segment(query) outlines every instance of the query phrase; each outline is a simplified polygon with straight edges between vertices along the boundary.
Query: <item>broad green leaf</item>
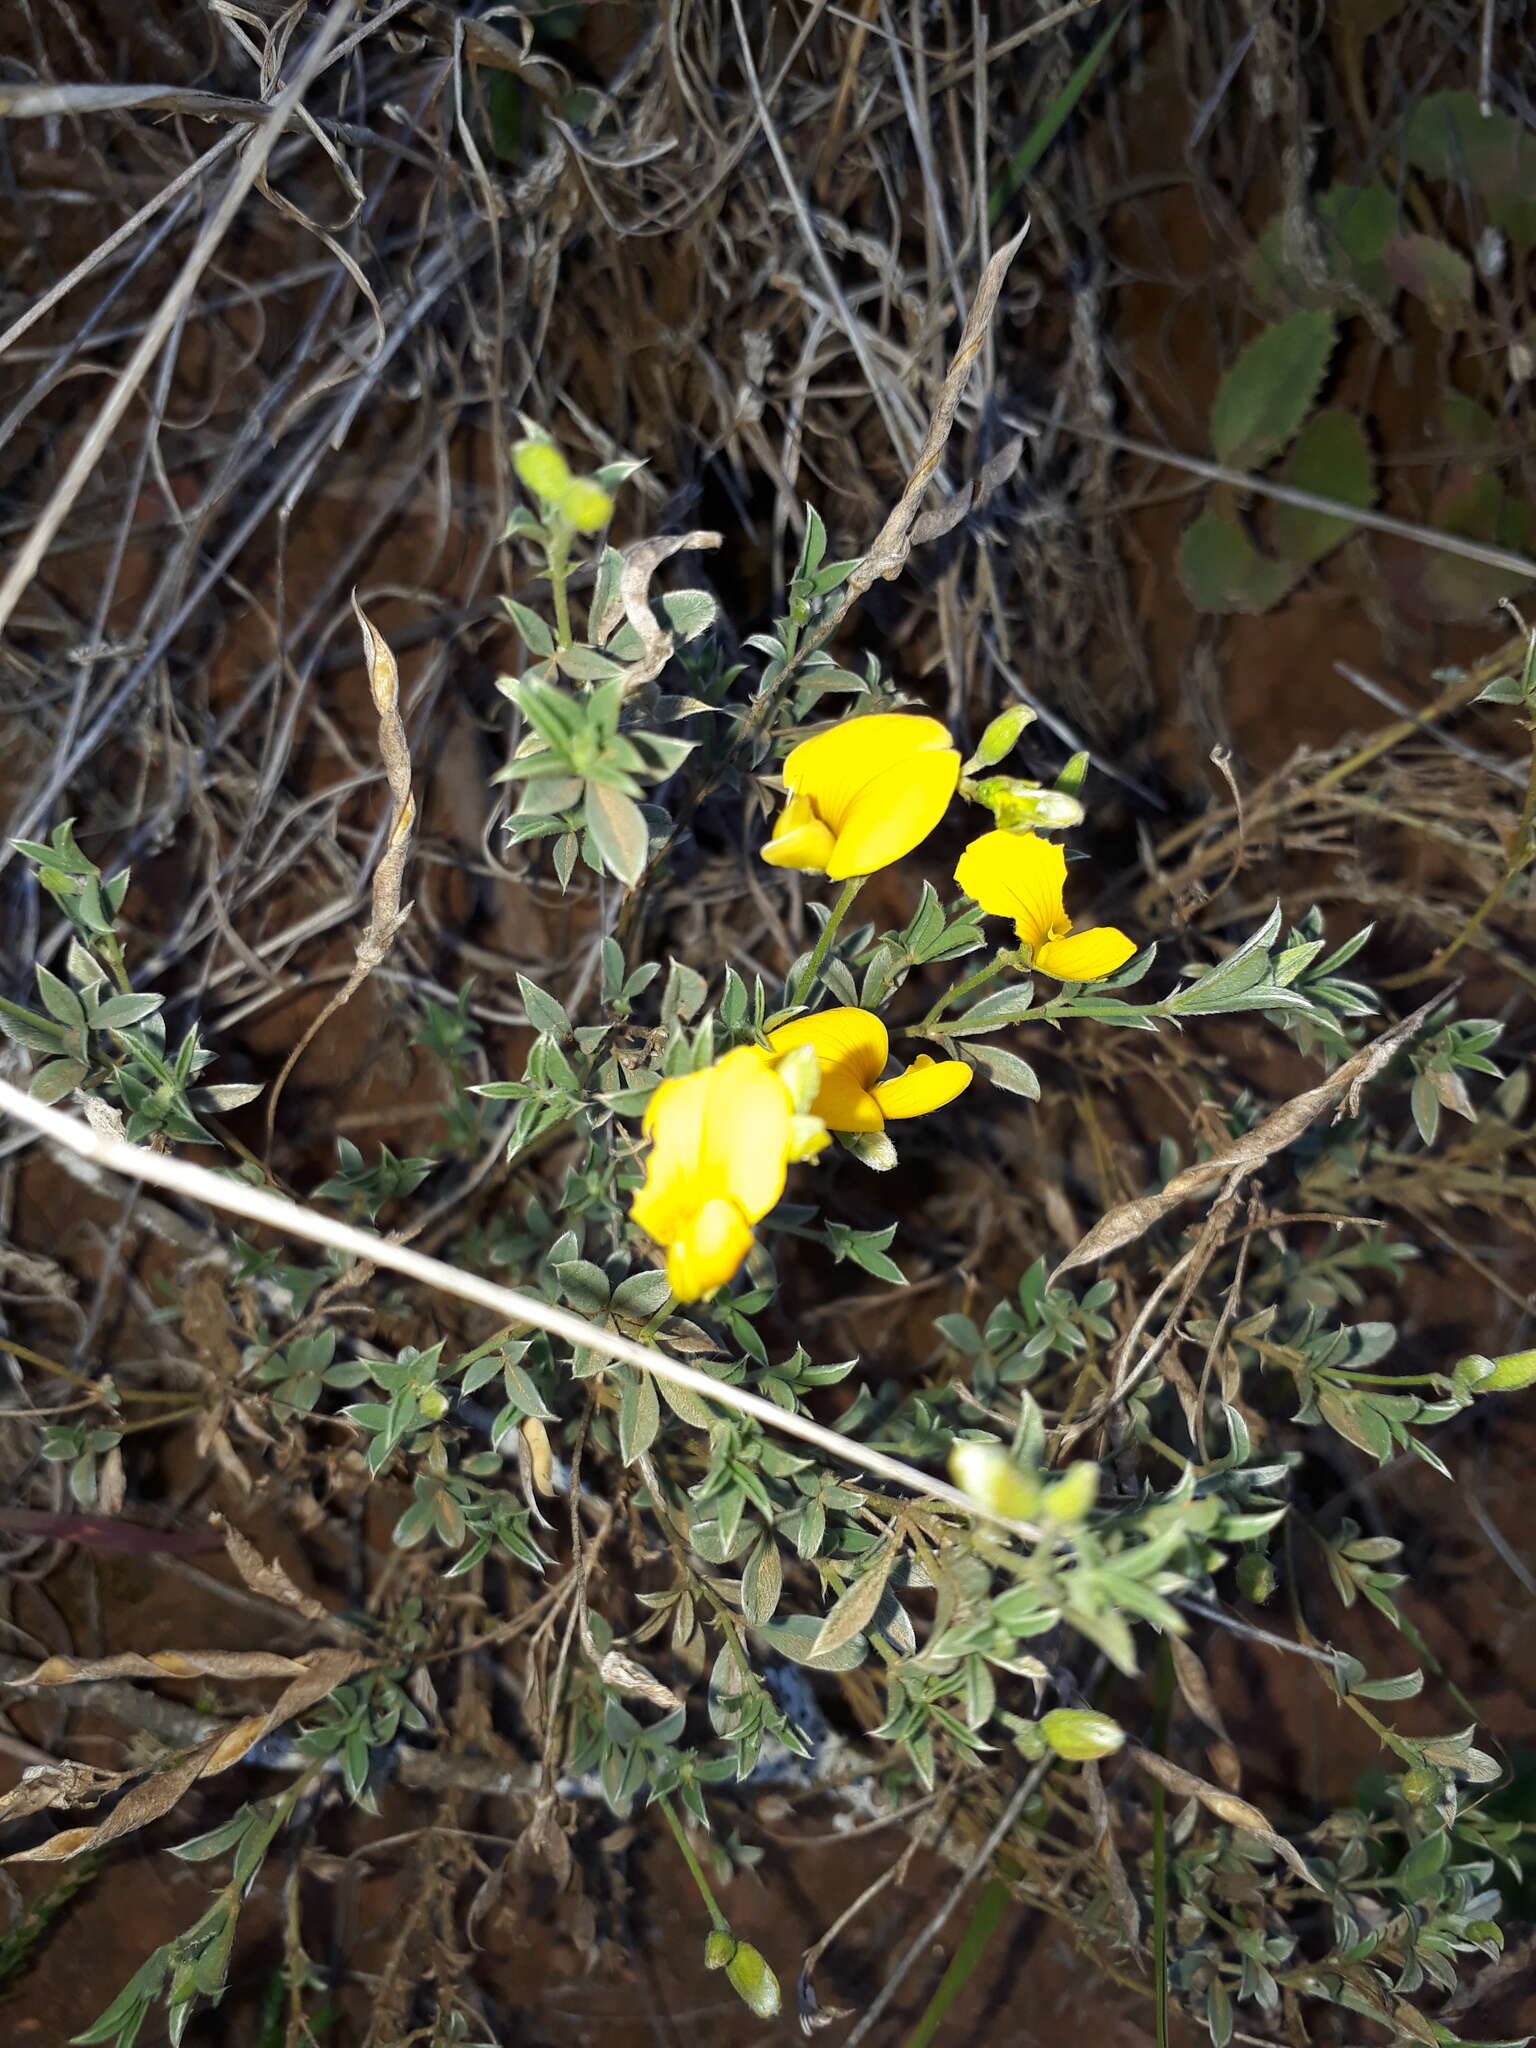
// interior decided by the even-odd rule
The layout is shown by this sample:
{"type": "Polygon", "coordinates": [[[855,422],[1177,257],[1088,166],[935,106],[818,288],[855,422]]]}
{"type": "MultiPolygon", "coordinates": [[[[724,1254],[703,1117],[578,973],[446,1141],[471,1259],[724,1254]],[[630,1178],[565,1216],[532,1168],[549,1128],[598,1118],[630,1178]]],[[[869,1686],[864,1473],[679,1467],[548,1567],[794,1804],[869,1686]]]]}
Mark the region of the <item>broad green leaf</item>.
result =
{"type": "Polygon", "coordinates": [[[1273,561],[1259,554],[1244,532],[1233,521],[1219,513],[1207,510],[1185,531],[1180,544],[1178,569],[1185,591],[1200,610],[1217,613],[1266,611],[1283,598],[1295,580],[1297,571],[1288,563],[1273,561]]]}
{"type": "MultiPolygon", "coordinates": [[[[1359,421],[1343,410],[1331,409],[1314,414],[1292,447],[1280,474],[1285,483],[1346,505],[1368,507],[1374,498],[1374,471],[1369,443],[1359,421]]],[[[1351,520],[1281,503],[1274,506],[1271,532],[1280,555],[1301,565],[1313,565],[1341,543],[1355,527],[1351,520]]]]}
{"type": "Polygon", "coordinates": [[[760,1625],[756,1631],[773,1652],[801,1665],[824,1671],[843,1671],[855,1669],[864,1662],[867,1652],[865,1638],[856,1634],[833,1651],[817,1652],[815,1644],[822,1627],[814,1616],[796,1615],[760,1625]]]}
{"type": "Polygon", "coordinates": [[[626,1465],[633,1464],[649,1450],[659,1431],[660,1415],[655,1381],[649,1373],[633,1371],[621,1389],[619,1409],[619,1432],[621,1456],[626,1465]]]}
{"type": "Polygon", "coordinates": [[[1435,325],[1444,332],[1457,333],[1466,323],[1474,303],[1474,280],[1471,264],[1457,250],[1433,235],[1417,233],[1395,237],[1386,250],[1389,273],[1402,288],[1425,304],[1435,325]]]}
{"type": "Polygon", "coordinates": [[[1484,115],[1476,91],[1454,90],[1432,94],[1413,105],[1403,125],[1400,146],[1405,161],[1428,176],[1471,188],[1481,197],[1490,217],[1524,250],[1536,242],[1536,137],[1512,116],[1494,108],[1484,115]]]}
{"type": "Polygon", "coordinates": [[[1317,395],[1334,345],[1335,327],[1330,314],[1316,309],[1302,311],[1265,329],[1245,348],[1222,379],[1211,410],[1210,427],[1213,448],[1221,463],[1239,469],[1259,468],[1283,451],[1299,430],[1317,395]]]}
{"type": "Polygon", "coordinates": [[[555,651],[553,636],[546,622],[529,607],[510,597],[505,597],[502,601],[508,613],[529,650],[537,658],[549,658],[555,651]]]}

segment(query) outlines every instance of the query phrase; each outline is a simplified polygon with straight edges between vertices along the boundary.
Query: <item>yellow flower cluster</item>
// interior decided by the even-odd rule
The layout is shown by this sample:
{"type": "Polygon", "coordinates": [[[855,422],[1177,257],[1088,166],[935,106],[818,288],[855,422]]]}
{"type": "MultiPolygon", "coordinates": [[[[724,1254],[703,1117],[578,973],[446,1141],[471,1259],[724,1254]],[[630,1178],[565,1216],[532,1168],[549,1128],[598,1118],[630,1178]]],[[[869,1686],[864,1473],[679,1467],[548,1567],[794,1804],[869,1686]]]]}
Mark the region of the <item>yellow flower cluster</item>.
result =
{"type": "MultiPolygon", "coordinates": [[[[753,1245],[753,1228],[781,1198],[789,1164],[822,1148],[829,1132],[875,1135],[890,1121],[923,1115],[949,1104],[969,1085],[973,1072],[962,1060],[920,1057],[905,1071],[883,1080],[890,1050],[886,1026],[871,1012],[844,1006],[795,1019],[769,1032],[767,1045],[737,1048],[703,1071],[663,1081],[647,1106],[643,1128],[651,1143],[644,1183],[633,1199],[632,1217],[666,1252],[668,1279],[677,1300],[694,1301],[728,1282],[753,1245]],[[818,1083],[809,1116],[797,1115],[795,1097],[780,1067],[807,1047],[815,1054],[818,1083]]],[[[960,782],[961,758],[943,724],[920,714],[883,713],[843,721],[794,748],[782,766],[788,800],[762,856],[768,863],[852,881],[902,859],[936,828],[960,782]]],[[[1064,981],[1094,981],[1116,972],[1136,951],[1133,941],[1110,926],[1074,933],[1064,907],[1065,855],[1033,832],[992,831],[971,844],[956,867],[955,880],[988,914],[1009,917],[1033,967],[1064,981]]]]}
{"type": "Polygon", "coordinates": [[[668,1280],[678,1301],[694,1301],[729,1281],[751,1249],[754,1226],[783,1194],[789,1164],[824,1147],[828,1132],[873,1133],[889,1120],[915,1117],[953,1101],[971,1081],[971,1070],[961,1061],[920,1058],[905,1072],[881,1082],[888,1055],[887,1029],[877,1016],[855,1008],[839,1008],[796,1020],[769,1033],[768,1047],[739,1047],[700,1072],[663,1081],[648,1103],[642,1129],[652,1141],[644,1183],[631,1204],[634,1221],[666,1251],[668,1280]],[[796,1117],[795,1101],[778,1065],[804,1046],[814,1051],[820,1081],[809,1119],[796,1117]]]}
{"type": "Polygon", "coordinates": [[[513,451],[513,467],[521,482],[550,508],[561,514],[578,533],[597,533],[607,522],[613,510],[613,499],[595,478],[574,475],[561,451],[548,441],[530,438],[515,444],[513,451]]]}

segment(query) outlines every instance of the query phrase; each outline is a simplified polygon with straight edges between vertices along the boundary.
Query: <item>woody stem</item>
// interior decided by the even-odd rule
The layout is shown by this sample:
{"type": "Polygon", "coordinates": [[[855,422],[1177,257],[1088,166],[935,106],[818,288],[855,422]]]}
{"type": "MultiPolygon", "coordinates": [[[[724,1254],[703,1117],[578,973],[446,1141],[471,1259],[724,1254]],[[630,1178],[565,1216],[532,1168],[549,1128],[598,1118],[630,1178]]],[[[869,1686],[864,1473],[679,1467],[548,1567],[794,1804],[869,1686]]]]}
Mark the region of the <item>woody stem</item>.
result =
{"type": "Polygon", "coordinates": [[[815,946],[804,967],[792,979],[786,993],[790,1004],[798,1006],[805,1003],[813,992],[831,946],[848,911],[867,877],[857,876],[847,880],[824,924],[815,946]]]}

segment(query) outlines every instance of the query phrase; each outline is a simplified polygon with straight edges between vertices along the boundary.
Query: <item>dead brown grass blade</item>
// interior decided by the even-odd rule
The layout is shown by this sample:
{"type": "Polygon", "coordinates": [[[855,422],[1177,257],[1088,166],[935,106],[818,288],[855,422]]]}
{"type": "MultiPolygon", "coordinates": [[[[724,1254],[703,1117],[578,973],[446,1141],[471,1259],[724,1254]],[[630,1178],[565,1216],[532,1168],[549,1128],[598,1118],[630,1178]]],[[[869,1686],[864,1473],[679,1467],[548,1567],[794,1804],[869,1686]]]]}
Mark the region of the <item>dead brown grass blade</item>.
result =
{"type": "Polygon", "coordinates": [[[1103,1257],[1136,1240],[1185,1201],[1224,1182],[1229,1195],[1244,1178],[1299,1138],[1324,1111],[1341,1102],[1348,1114],[1357,1112],[1361,1090],[1416,1033],[1444,997],[1439,995],[1415,1010],[1410,1016],[1352,1056],[1317,1087],[1290,1100],[1215,1157],[1200,1161],[1175,1176],[1160,1191],[1125,1203],[1108,1212],[1055,1268],[1048,1284],[1053,1285],[1062,1274],[1103,1257]]]}
{"type": "Polygon", "coordinates": [[[407,738],[399,709],[399,674],[393,652],[361,608],[354,589],[350,599],[363,636],[365,656],[391,804],[385,848],[373,875],[369,923],[355,950],[355,964],[345,983],[318,1014],[292,1049],[271,1090],[266,1112],[267,1144],[270,1155],[278,1101],[289,1076],[321,1030],[340,1011],[386,957],[412,906],[401,904],[401,887],[409,854],[416,811],[407,738]]]}
{"type": "Polygon", "coordinates": [[[1132,1744],[1127,1752],[1141,1769],[1180,1797],[1195,1799],[1228,1825],[1255,1834],[1281,1858],[1299,1879],[1313,1889],[1322,1890],[1297,1849],[1274,1829],[1260,1809],[1233,1793],[1213,1785],[1148,1750],[1132,1744]]]}
{"type": "MultiPolygon", "coordinates": [[[[297,1671],[271,1710],[245,1718],[210,1736],[167,1769],[132,1784],[106,1819],[95,1826],[67,1828],[32,1848],[11,1853],[4,1862],[62,1862],[132,1833],[172,1810],[195,1782],[233,1767],[257,1743],[285,1721],[306,1710],[372,1662],[359,1652],[325,1649],[297,1662],[297,1671]]],[[[46,1803],[62,1803],[80,1789],[66,1767],[65,1779],[50,1787],[59,1795],[46,1803]]],[[[123,1659],[98,1660],[101,1672],[122,1665],[123,1659]]],[[[112,1789],[110,1785],[87,1788],[87,1796],[112,1789]]],[[[70,1663],[74,1660],[56,1659],[50,1663],[70,1663]]],[[[291,1660],[266,1660],[289,1665],[291,1660]]]]}

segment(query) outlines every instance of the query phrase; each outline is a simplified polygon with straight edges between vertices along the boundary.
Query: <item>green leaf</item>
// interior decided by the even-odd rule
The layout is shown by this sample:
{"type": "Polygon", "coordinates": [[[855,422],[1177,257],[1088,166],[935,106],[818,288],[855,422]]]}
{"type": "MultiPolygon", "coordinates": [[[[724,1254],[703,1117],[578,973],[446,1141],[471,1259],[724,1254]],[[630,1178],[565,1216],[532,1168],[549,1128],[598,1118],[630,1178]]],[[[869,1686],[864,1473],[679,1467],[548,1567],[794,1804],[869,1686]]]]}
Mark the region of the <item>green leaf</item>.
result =
{"type": "MultiPolygon", "coordinates": [[[[1369,443],[1358,420],[1342,410],[1328,409],[1314,415],[1291,448],[1281,472],[1283,481],[1296,488],[1352,506],[1369,507],[1374,497],[1374,471],[1369,443]]],[[[1278,552],[1290,562],[1308,566],[1320,560],[1346,539],[1355,526],[1351,520],[1280,503],[1273,508],[1272,533],[1278,552]]]]}
{"type": "Polygon", "coordinates": [[[698,637],[714,623],[718,609],[715,599],[705,590],[687,589],[664,594],[659,601],[659,607],[677,640],[685,643],[698,637]]]}
{"type": "Polygon", "coordinates": [[[589,782],[585,797],[585,821],[595,847],[607,868],[628,887],[635,887],[644,872],[649,842],[645,820],[635,802],[623,793],[589,782]]]}
{"type": "Polygon", "coordinates": [[[163,1004],[163,997],[155,994],[122,994],[111,997],[100,1004],[91,1020],[93,1028],[106,1029],[123,1029],[138,1023],[158,1010],[163,1004]]]}
{"type": "Polygon", "coordinates": [[[796,1615],[780,1620],[758,1625],[756,1631],[775,1654],[810,1668],[826,1671],[843,1671],[855,1669],[864,1662],[868,1650],[863,1636],[855,1635],[831,1652],[819,1652],[814,1648],[822,1626],[814,1616],[796,1615]]]}
{"type": "Polygon", "coordinates": [[[1399,227],[1396,195],[1381,183],[1360,187],[1339,183],[1320,193],[1315,202],[1317,236],[1328,278],[1317,284],[1286,259],[1285,216],[1277,214],[1267,225],[1244,265],[1246,280],[1262,300],[1275,305],[1327,306],[1337,301],[1342,291],[1352,291],[1384,303],[1392,296],[1385,258],[1386,246],[1399,227]]]}
{"type": "Polygon", "coordinates": [[[660,1429],[660,1413],[655,1381],[649,1373],[633,1371],[621,1390],[619,1408],[619,1433],[621,1457],[626,1465],[633,1464],[649,1450],[660,1429]]]}
{"type": "Polygon", "coordinates": [[[1217,613],[1256,613],[1269,610],[1284,597],[1296,579],[1296,570],[1288,563],[1274,561],[1260,555],[1241,528],[1222,514],[1208,510],[1200,515],[1181,537],[1178,564],[1180,579],[1191,601],[1202,611],[1217,613]]]}
{"type": "Polygon", "coordinates": [[[1210,428],[1213,449],[1223,465],[1244,470],[1261,467],[1288,446],[1307,416],[1319,390],[1335,341],[1334,319],[1326,311],[1304,310],[1264,330],[1247,346],[1221,380],[1211,411],[1210,428]]]}
{"type": "Polygon", "coordinates": [[[529,607],[510,597],[505,597],[502,601],[508,613],[529,650],[537,658],[549,658],[555,651],[553,636],[546,622],[529,607]]]}
{"type": "Polygon", "coordinates": [[[1405,161],[1426,175],[1471,188],[1480,196],[1491,218],[1524,250],[1536,242],[1536,138],[1515,118],[1495,108],[1484,114],[1476,91],[1456,90],[1430,94],[1412,106],[1403,125],[1400,146],[1405,161]]]}
{"type": "Polygon", "coordinates": [[[622,676],[624,672],[622,664],[591,648],[582,646],[571,646],[559,649],[556,659],[561,671],[575,680],[587,682],[599,682],[622,676]]]}
{"type": "Polygon", "coordinates": [[[1022,1020],[1032,1008],[1035,993],[1032,981],[984,996],[945,1027],[945,1036],[965,1037],[997,1029],[1022,1020]]]}
{"type": "Polygon", "coordinates": [[[516,976],[528,1021],[537,1032],[561,1040],[569,1038],[572,1028],[568,1014],[559,1001],[519,972],[516,976]]]}
{"type": "Polygon", "coordinates": [[[1386,256],[1388,271],[1397,284],[1425,304],[1435,325],[1444,332],[1455,333],[1465,326],[1474,302],[1474,278],[1470,262],[1455,249],[1435,236],[1416,233],[1397,236],[1388,246],[1386,256]]]}
{"type": "Polygon", "coordinates": [[[1010,200],[1033,171],[1095,77],[1125,17],[1124,10],[1107,27],[1009,159],[988,196],[988,223],[996,224],[1010,200]]]}
{"type": "Polygon", "coordinates": [[[85,1011],[79,997],[69,985],[41,964],[35,970],[38,992],[45,1007],[51,1015],[66,1027],[77,1029],[84,1027],[86,1020],[85,1011]]]}
{"type": "Polygon", "coordinates": [[[81,1062],[66,1057],[49,1061],[35,1071],[31,1079],[28,1091],[33,1098],[45,1104],[57,1103],[83,1082],[88,1070],[81,1062]]]}
{"type": "Polygon", "coordinates": [[[1040,1084],[1035,1071],[1027,1062],[1002,1048],[978,1045],[966,1048],[969,1060],[983,1069],[994,1085],[1008,1092],[1032,1101],[1040,1099],[1040,1084]]]}
{"type": "Polygon", "coordinates": [[[811,1656],[819,1662],[842,1648],[869,1626],[880,1603],[896,1554],[893,1547],[888,1546],[883,1556],[845,1589],[825,1618],[811,1646],[811,1656]]]}
{"type": "Polygon", "coordinates": [[[776,1542],[771,1533],[765,1535],[755,1547],[743,1570],[741,1581],[742,1608],[748,1622],[758,1628],[771,1621],[781,1596],[783,1579],[782,1564],[776,1542]]]}

